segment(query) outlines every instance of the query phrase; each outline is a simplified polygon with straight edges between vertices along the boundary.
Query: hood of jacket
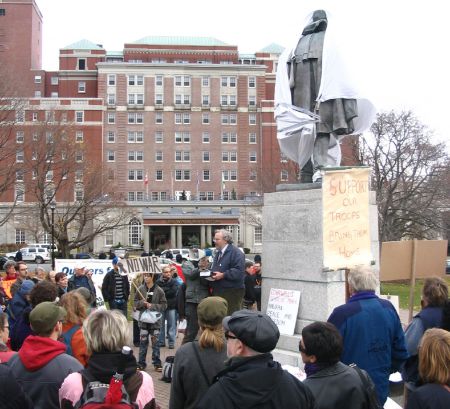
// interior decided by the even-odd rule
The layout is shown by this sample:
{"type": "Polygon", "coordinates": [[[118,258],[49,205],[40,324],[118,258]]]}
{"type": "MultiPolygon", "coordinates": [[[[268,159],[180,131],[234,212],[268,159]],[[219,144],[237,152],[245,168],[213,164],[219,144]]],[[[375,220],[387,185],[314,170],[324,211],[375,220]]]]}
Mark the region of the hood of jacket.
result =
{"type": "Polygon", "coordinates": [[[233,358],[229,360],[228,367],[222,371],[217,375],[218,381],[224,389],[227,395],[232,401],[234,406],[242,409],[251,408],[257,404],[261,404],[270,400],[278,388],[283,376],[283,370],[280,363],[274,361],[270,353],[267,353],[247,358],[233,358]]]}
{"type": "Polygon", "coordinates": [[[26,369],[32,372],[40,369],[57,356],[66,352],[66,348],[65,344],[47,337],[43,337],[34,335],[29,335],[25,340],[21,348],[18,353],[21,360],[26,369]]]}

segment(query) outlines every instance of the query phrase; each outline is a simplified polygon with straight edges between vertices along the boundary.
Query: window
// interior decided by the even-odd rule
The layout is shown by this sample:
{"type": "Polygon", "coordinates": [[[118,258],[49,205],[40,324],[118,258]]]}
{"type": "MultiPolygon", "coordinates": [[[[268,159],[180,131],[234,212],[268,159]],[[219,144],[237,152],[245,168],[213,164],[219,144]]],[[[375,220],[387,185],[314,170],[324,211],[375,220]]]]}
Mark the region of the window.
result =
{"type": "Polygon", "coordinates": [[[129,170],[128,173],[128,180],[131,181],[143,181],[144,179],[144,171],[141,169],[137,169],[139,170],[129,170]]]}
{"type": "Polygon", "coordinates": [[[224,76],[222,77],[221,78],[221,86],[224,87],[236,87],[236,77],[232,76],[224,76]]]}
{"type": "Polygon", "coordinates": [[[137,94],[132,93],[128,94],[128,105],[143,105],[144,103],[144,95],[139,93],[137,94]]]}
{"type": "Polygon", "coordinates": [[[164,101],[163,100],[163,94],[155,94],[155,105],[163,105],[164,101]]]}
{"type": "Polygon", "coordinates": [[[249,175],[249,180],[252,181],[256,181],[257,179],[257,172],[254,170],[250,170],[249,175]]]}
{"type": "Polygon", "coordinates": [[[163,86],[163,76],[161,75],[156,75],[155,80],[155,85],[158,86],[163,86]]]}
{"type": "Polygon", "coordinates": [[[82,58],[79,58],[78,61],[78,70],[86,70],[86,59],[82,58]]]}
{"type": "Polygon", "coordinates": [[[107,161],[110,162],[114,162],[115,160],[115,151],[113,151],[109,150],[108,152],[107,150],[107,161]]]}
{"type": "Polygon", "coordinates": [[[155,154],[155,161],[160,162],[164,161],[163,160],[163,152],[161,151],[156,151],[155,154]]]}
{"type": "Polygon", "coordinates": [[[256,96],[248,96],[248,105],[252,107],[255,107],[256,105],[256,96]]]}
{"type": "Polygon", "coordinates": [[[282,152],[280,152],[280,162],[283,163],[287,163],[288,159],[288,157],[282,152]]]}
{"type": "Polygon", "coordinates": [[[262,226],[255,226],[254,229],[254,244],[257,245],[261,245],[262,243],[262,226]]]}
{"type": "Polygon", "coordinates": [[[78,93],[85,93],[86,91],[86,82],[84,81],[79,81],[78,84],[78,93]]]}
{"type": "Polygon", "coordinates": [[[281,171],[280,180],[283,181],[288,181],[288,171],[284,169],[282,170],[281,171]]]}
{"type": "Polygon", "coordinates": [[[249,133],[249,144],[256,144],[257,142],[256,137],[256,133],[249,133]]]}
{"type": "Polygon", "coordinates": [[[224,125],[236,125],[237,123],[237,115],[235,114],[221,114],[221,124],[224,125]]]}
{"type": "Polygon", "coordinates": [[[24,191],[23,187],[16,187],[15,193],[16,201],[19,202],[24,202],[24,191]]]}
{"type": "Polygon", "coordinates": [[[115,105],[116,103],[116,94],[107,94],[107,104],[110,105],[115,105]]]}
{"type": "Polygon", "coordinates": [[[130,221],[129,226],[129,245],[133,245],[137,246],[141,244],[140,243],[142,236],[142,226],[139,220],[135,218],[134,218],[130,221]]]}
{"type": "Polygon", "coordinates": [[[58,98],[59,95],[58,92],[51,92],[51,98],[58,98]]]}
{"type": "Polygon", "coordinates": [[[143,113],[128,113],[128,123],[131,124],[143,124],[143,113]]]}
{"type": "Polygon", "coordinates": [[[175,143],[190,143],[190,132],[175,132],[175,143]]]}
{"type": "Polygon", "coordinates": [[[191,180],[191,171],[189,170],[181,170],[177,169],[179,170],[175,170],[175,180],[180,181],[184,180],[187,181],[191,180]]]}
{"type": "Polygon", "coordinates": [[[113,112],[108,112],[107,116],[107,120],[108,124],[114,124],[115,122],[115,113],[113,112]]]}
{"type": "Polygon", "coordinates": [[[53,179],[53,170],[50,170],[46,172],[46,180],[47,182],[51,182],[53,179]]]}
{"type": "Polygon", "coordinates": [[[248,87],[251,88],[255,88],[256,86],[256,77],[252,76],[248,77],[248,87]]]}
{"type": "Polygon", "coordinates": [[[76,151],[75,156],[75,161],[79,163],[83,161],[84,156],[83,151],[76,151]]]}
{"type": "Polygon", "coordinates": [[[58,85],[59,83],[59,78],[57,77],[51,77],[51,85],[58,85]]]}
{"type": "Polygon", "coordinates": [[[155,115],[155,123],[158,124],[163,124],[163,113],[161,112],[156,112],[155,115]]]}
{"type": "Polygon", "coordinates": [[[167,197],[167,192],[160,192],[160,200],[163,201],[168,200],[167,197]]]}
{"type": "Polygon", "coordinates": [[[214,200],[214,192],[199,192],[199,200],[214,200]]]}
{"type": "Polygon", "coordinates": [[[257,162],[257,153],[255,151],[251,151],[250,153],[249,151],[249,162],[257,162]]]}
{"type": "Polygon", "coordinates": [[[46,111],[45,114],[45,120],[50,123],[54,122],[55,120],[55,118],[54,111],[46,111]]]}
{"type": "Polygon", "coordinates": [[[202,84],[201,82],[202,87],[209,87],[210,83],[209,82],[210,79],[209,76],[202,76],[202,84]]]}
{"type": "Polygon", "coordinates": [[[131,86],[135,85],[142,86],[143,84],[143,75],[129,75],[128,78],[128,85],[131,86]]]}
{"type": "Polygon", "coordinates": [[[249,125],[256,125],[256,114],[252,113],[250,114],[249,115],[249,125]]]}
{"type": "Polygon", "coordinates": [[[225,181],[237,181],[237,171],[235,170],[224,170],[226,171],[222,171],[222,180],[225,181]]]}
{"type": "Polygon", "coordinates": [[[16,171],[16,181],[19,182],[23,182],[24,180],[24,171],[21,169],[16,171]]]}
{"type": "Polygon", "coordinates": [[[75,182],[82,182],[83,180],[83,171],[81,170],[76,170],[75,173],[75,182]]]}
{"type": "Polygon", "coordinates": [[[143,151],[129,151],[128,154],[128,161],[131,162],[139,162],[143,161],[144,157],[143,151]]]}
{"type": "Polygon", "coordinates": [[[21,144],[25,143],[24,142],[24,131],[17,131],[16,134],[16,143],[21,144]]]}
{"type": "Polygon", "coordinates": [[[22,244],[26,243],[26,241],[25,230],[21,229],[15,229],[15,243],[18,244],[22,244]]]}
{"type": "Polygon", "coordinates": [[[175,161],[178,162],[190,162],[190,151],[175,151],[175,161]]]}
{"type": "Polygon", "coordinates": [[[202,124],[209,124],[210,122],[210,120],[209,113],[203,113],[202,116],[202,124]]]}
{"type": "Polygon", "coordinates": [[[209,106],[210,104],[210,96],[206,94],[202,95],[202,105],[205,106],[209,106]]]}
{"type": "Polygon", "coordinates": [[[190,87],[191,80],[190,76],[175,76],[175,86],[180,87],[190,87]]]}
{"type": "Polygon", "coordinates": [[[32,151],[31,159],[33,160],[37,160],[37,156],[38,156],[36,151],[32,151]]]}
{"type": "Polygon", "coordinates": [[[164,135],[162,131],[156,131],[155,134],[155,143],[163,143],[164,139],[164,135]]]}
{"type": "Polygon", "coordinates": [[[191,99],[190,95],[184,94],[176,94],[175,97],[175,104],[178,105],[188,105],[191,103],[191,99]]]}
{"type": "Polygon", "coordinates": [[[110,143],[115,143],[115,131],[108,131],[107,134],[107,142],[110,143]]]}
{"type": "Polygon", "coordinates": [[[221,105],[224,106],[236,106],[236,95],[221,95],[221,105]]]}
{"type": "Polygon", "coordinates": [[[223,132],[222,135],[222,143],[237,143],[237,136],[236,132],[232,132],[226,133],[228,132],[223,132]]]}
{"type": "Polygon", "coordinates": [[[78,186],[75,189],[75,201],[77,201],[79,202],[83,200],[84,196],[84,192],[82,187],[78,186]]]}
{"type": "Polygon", "coordinates": [[[84,139],[84,135],[83,131],[76,131],[75,140],[78,143],[82,143],[84,139]]]}
{"type": "Polygon", "coordinates": [[[143,131],[128,131],[127,135],[128,135],[127,139],[128,143],[143,143],[144,139],[144,135],[143,131]]]}
{"type": "Polygon", "coordinates": [[[16,162],[19,163],[23,163],[24,161],[24,154],[23,150],[18,150],[16,153],[16,162]]]}
{"type": "Polygon", "coordinates": [[[115,86],[116,84],[116,75],[114,74],[108,74],[108,85],[111,86],[115,86]]]}
{"type": "Polygon", "coordinates": [[[38,120],[38,114],[37,112],[33,112],[32,115],[32,121],[35,122],[38,120]]]}
{"type": "Polygon", "coordinates": [[[209,162],[210,160],[210,152],[208,151],[203,151],[202,154],[202,161],[205,162],[209,162]]]}
{"type": "Polygon", "coordinates": [[[175,124],[190,124],[190,114],[188,113],[175,113],[175,124]]]}
{"type": "Polygon", "coordinates": [[[79,123],[83,123],[84,121],[84,112],[82,111],[76,111],[75,114],[75,122],[79,123]]]}
{"type": "Polygon", "coordinates": [[[163,179],[163,170],[156,170],[155,179],[155,180],[160,181],[164,180],[163,179]]]}
{"type": "Polygon", "coordinates": [[[36,75],[34,78],[34,83],[37,84],[41,84],[42,80],[42,77],[40,75],[36,75]]]}
{"type": "Polygon", "coordinates": [[[112,246],[114,243],[114,239],[113,230],[110,230],[105,232],[105,246],[112,246]]]}
{"type": "Polygon", "coordinates": [[[135,192],[128,192],[128,201],[133,202],[131,201],[135,201],[135,192]]]}
{"type": "Polygon", "coordinates": [[[18,109],[20,110],[16,111],[16,121],[19,123],[23,123],[25,120],[25,111],[22,109],[18,109]]]}
{"type": "Polygon", "coordinates": [[[203,170],[203,181],[208,181],[212,180],[210,178],[210,170],[203,170]]]}
{"type": "Polygon", "coordinates": [[[203,132],[202,135],[202,143],[210,143],[210,136],[209,132],[203,132]]]}
{"type": "Polygon", "coordinates": [[[67,112],[62,112],[61,115],[61,121],[64,123],[68,122],[67,121],[67,116],[68,118],[67,112]]]}

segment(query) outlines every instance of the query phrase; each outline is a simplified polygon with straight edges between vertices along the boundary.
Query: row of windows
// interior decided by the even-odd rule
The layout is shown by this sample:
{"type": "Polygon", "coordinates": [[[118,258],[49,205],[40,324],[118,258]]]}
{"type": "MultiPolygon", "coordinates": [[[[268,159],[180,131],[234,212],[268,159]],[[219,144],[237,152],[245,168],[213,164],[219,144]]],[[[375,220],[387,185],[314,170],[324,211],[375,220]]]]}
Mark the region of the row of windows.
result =
{"type": "MultiPolygon", "coordinates": [[[[175,169],[173,173],[174,180],[179,181],[190,181],[192,176],[193,171],[184,169],[175,169]]],[[[129,169],[128,172],[128,181],[144,181],[144,169],[129,169]]],[[[237,170],[223,170],[222,173],[222,181],[237,181],[237,170]]],[[[202,170],[202,181],[211,181],[211,170],[202,170]]],[[[164,171],[160,169],[155,171],[155,180],[160,181],[164,180],[164,171]]],[[[250,175],[249,180],[256,180],[256,171],[250,171],[250,175]]],[[[199,178],[198,171],[196,176],[199,178]]]]}
{"type": "MultiPolygon", "coordinates": [[[[176,162],[191,162],[191,151],[175,151],[174,158],[176,162]]],[[[140,162],[144,161],[144,151],[128,151],[128,162],[140,162]]],[[[222,151],[221,155],[222,159],[222,162],[237,162],[237,151],[222,151]]],[[[116,157],[116,151],[108,150],[106,155],[108,162],[114,162],[116,157]]],[[[155,162],[162,162],[164,159],[164,155],[162,151],[155,151],[155,162]]],[[[202,162],[210,162],[211,156],[209,151],[202,151],[202,162]]],[[[257,154],[254,150],[249,153],[249,162],[253,163],[257,163],[257,154]]]]}
{"type": "MultiPolygon", "coordinates": [[[[16,163],[23,163],[25,159],[24,151],[22,150],[17,150],[16,153],[16,163]]],[[[76,151],[74,157],[76,162],[79,163],[83,162],[84,156],[84,152],[82,151],[76,151]]],[[[45,158],[44,158],[47,163],[49,163],[53,162],[54,158],[54,154],[51,152],[46,151],[48,152],[45,153],[45,158]]],[[[38,160],[38,154],[36,151],[32,151],[31,156],[31,160],[35,161],[38,160]]],[[[67,154],[64,150],[61,153],[61,157],[62,161],[67,159],[67,154]]]]}
{"type": "MultiPolygon", "coordinates": [[[[24,131],[17,131],[16,134],[16,143],[21,144],[23,144],[25,140],[25,136],[24,131]]],[[[82,131],[76,131],[75,136],[75,142],[80,143],[84,142],[84,132],[82,131]]],[[[54,143],[54,134],[50,131],[46,131],[45,133],[46,143],[50,143],[48,144],[54,143]]],[[[32,140],[35,141],[39,141],[39,136],[40,136],[38,132],[33,132],[32,135],[32,140]]]]}
{"type": "MultiPolygon", "coordinates": [[[[144,143],[144,131],[127,131],[127,143],[144,143]]],[[[175,132],[174,139],[175,143],[191,143],[191,132],[179,132],[175,132]]],[[[233,132],[222,132],[221,139],[222,143],[237,143],[237,134],[233,132]]],[[[155,131],[154,138],[155,143],[164,143],[164,131],[155,131]]],[[[108,143],[116,143],[116,131],[107,131],[106,139],[108,143]]],[[[202,132],[202,143],[211,143],[211,136],[209,132],[202,132]]],[[[257,138],[256,133],[248,133],[248,140],[249,144],[257,144],[257,138]]],[[[77,142],[82,142],[83,140],[82,130],[76,137],[77,142]]]]}
{"type": "MultiPolygon", "coordinates": [[[[20,186],[16,186],[15,193],[16,202],[21,203],[25,201],[25,190],[24,188],[20,186]]],[[[82,186],[77,185],[74,190],[74,201],[82,201],[84,198],[84,190],[82,186]]],[[[46,200],[50,200],[54,199],[55,194],[54,190],[49,188],[45,192],[46,200]]]]}
{"type": "MultiPolygon", "coordinates": [[[[174,78],[174,85],[177,87],[191,87],[191,76],[187,75],[175,75],[174,78]]],[[[144,85],[144,75],[136,75],[132,74],[127,76],[127,84],[130,86],[140,86],[144,85]]],[[[237,85],[237,76],[221,76],[221,87],[228,87],[235,88],[237,85]]],[[[108,74],[108,86],[117,86],[116,74],[108,74]]],[[[161,88],[164,84],[164,79],[163,75],[155,75],[155,85],[161,88]]],[[[201,83],[202,87],[210,87],[210,76],[201,76],[201,83]]],[[[248,79],[248,88],[256,88],[256,77],[251,75],[248,79]]]]}

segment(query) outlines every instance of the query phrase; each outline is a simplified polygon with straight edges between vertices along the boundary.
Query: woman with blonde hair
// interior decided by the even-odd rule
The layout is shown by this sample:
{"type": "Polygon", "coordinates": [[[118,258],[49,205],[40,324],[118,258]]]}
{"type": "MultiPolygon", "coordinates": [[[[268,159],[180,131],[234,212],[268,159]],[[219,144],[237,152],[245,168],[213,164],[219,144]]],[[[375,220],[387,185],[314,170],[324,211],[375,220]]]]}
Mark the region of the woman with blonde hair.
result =
{"type": "Polygon", "coordinates": [[[88,315],[88,306],[84,298],[76,290],[63,295],[60,301],[60,305],[65,308],[67,314],[62,330],[61,341],[64,342],[67,348],[66,353],[74,357],[84,366],[86,366],[89,358],[85,340],[83,335],[82,328],[83,323],[88,315]]]}
{"type": "Polygon", "coordinates": [[[169,409],[188,409],[195,408],[211,384],[215,375],[224,368],[227,357],[227,351],[222,322],[223,318],[227,315],[228,305],[226,300],[220,297],[208,297],[201,301],[197,309],[198,320],[200,329],[200,336],[198,341],[189,342],[181,346],[175,354],[174,367],[172,378],[169,409]]]}
{"type": "Polygon", "coordinates": [[[411,393],[408,397],[406,409],[446,409],[450,408],[450,332],[437,328],[426,330],[421,342],[419,352],[419,375],[424,384],[411,393]]]}
{"type": "Polygon", "coordinates": [[[82,372],[72,373],[66,377],[59,391],[60,406],[64,409],[72,409],[78,405],[83,393],[83,378],[97,381],[108,385],[112,377],[118,370],[119,366],[125,358],[123,383],[131,401],[140,409],[155,409],[157,406],[155,401],[153,380],[150,375],[143,371],[138,371],[136,359],[133,354],[127,355],[122,354],[122,348],[128,345],[129,339],[129,327],[128,322],[123,313],[117,310],[97,310],[90,315],[83,324],[83,332],[90,355],[88,365],[82,372]]]}

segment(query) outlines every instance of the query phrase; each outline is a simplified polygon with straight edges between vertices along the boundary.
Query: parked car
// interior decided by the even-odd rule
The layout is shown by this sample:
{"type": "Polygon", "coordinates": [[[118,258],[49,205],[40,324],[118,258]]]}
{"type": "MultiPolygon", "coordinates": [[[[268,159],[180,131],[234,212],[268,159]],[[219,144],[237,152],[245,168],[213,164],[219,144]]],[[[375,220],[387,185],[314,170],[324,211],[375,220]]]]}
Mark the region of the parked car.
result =
{"type": "MultiPolygon", "coordinates": [[[[52,246],[51,243],[30,243],[32,244],[27,244],[27,247],[38,247],[47,249],[49,251],[52,246]]],[[[54,243],[53,248],[55,252],[58,252],[58,249],[56,245],[54,243]]]]}
{"type": "Polygon", "coordinates": [[[93,259],[96,257],[93,254],[89,253],[78,253],[74,255],[75,260],[76,259],[93,259]]]}
{"type": "MultiPolygon", "coordinates": [[[[47,249],[39,247],[26,247],[20,249],[22,253],[22,261],[32,261],[37,264],[41,264],[47,261],[50,261],[51,257],[49,252],[47,249]]],[[[5,253],[6,257],[11,260],[15,260],[16,252],[5,253]]]]}
{"type": "Polygon", "coordinates": [[[169,249],[165,250],[161,253],[161,257],[163,257],[167,258],[167,254],[170,252],[171,252],[173,256],[173,259],[174,261],[177,254],[181,254],[184,259],[190,260],[189,249],[184,248],[182,249],[169,249]]]}

